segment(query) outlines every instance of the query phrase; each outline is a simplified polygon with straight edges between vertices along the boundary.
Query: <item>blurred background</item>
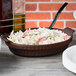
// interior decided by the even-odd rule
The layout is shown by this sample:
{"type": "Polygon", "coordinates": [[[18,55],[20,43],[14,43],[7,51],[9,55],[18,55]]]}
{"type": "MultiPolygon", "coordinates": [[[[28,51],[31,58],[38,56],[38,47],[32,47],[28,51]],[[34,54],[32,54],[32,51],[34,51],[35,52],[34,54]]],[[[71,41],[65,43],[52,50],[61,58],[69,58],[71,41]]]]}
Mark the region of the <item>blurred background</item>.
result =
{"type": "Polygon", "coordinates": [[[4,33],[5,30],[8,31],[7,33],[9,32],[7,28],[5,27],[9,27],[9,28],[11,32],[13,28],[14,29],[16,31],[29,28],[44,27],[49,27],[55,16],[60,7],[62,6],[64,2],[68,2],[68,4],[62,12],[57,20],[57,21],[53,27],[54,28],[59,28],[64,29],[62,28],[69,27],[75,29],[76,29],[76,19],[74,18],[74,14],[73,14],[76,9],[76,0],[0,0],[0,8],[1,6],[0,10],[2,11],[2,9],[4,9],[2,13],[0,15],[1,16],[0,19],[0,32],[4,33]],[[13,27],[12,29],[11,27],[13,26],[13,27]],[[5,9],[6,7],[6,11],[5,9]],[[4,29],[1,29],[2,28],[4,29]]]}
{"type": "Polygon", "coordinates": [[[73,15],[73,13],[76,9],[76,0],[26,0],[25,3],[25,7],[26,21],[26,28],[41,27],[49,27],[49,26],[53,20],[55,15],[64,2],[68,2],[68,4],[61,14],[60,15],[57,21],[54,26],[54,28],[62,28],[69,27],[75,29],[76,29],[76,21],[73,15]]]}

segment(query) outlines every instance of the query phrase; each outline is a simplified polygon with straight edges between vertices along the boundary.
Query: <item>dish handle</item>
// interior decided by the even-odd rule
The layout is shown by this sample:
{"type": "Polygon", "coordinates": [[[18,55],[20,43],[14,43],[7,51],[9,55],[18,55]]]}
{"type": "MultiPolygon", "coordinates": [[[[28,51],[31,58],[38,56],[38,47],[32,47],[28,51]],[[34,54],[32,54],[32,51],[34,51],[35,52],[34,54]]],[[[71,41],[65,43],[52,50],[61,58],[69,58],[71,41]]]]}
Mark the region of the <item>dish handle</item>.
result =
{"type": "Polygon", "coordinates": [[[72,29],[68,27],[66,28],[64,28],[63,31],[64,32],[71,36],[72,36],[75,31],[75,30],[72,29]]]}
{"type": "Polygon", "coordinates": [[[3,35],[0,37],[7,43],[9,43],[12,42],[7,39],[7,36],[3,35]]]}

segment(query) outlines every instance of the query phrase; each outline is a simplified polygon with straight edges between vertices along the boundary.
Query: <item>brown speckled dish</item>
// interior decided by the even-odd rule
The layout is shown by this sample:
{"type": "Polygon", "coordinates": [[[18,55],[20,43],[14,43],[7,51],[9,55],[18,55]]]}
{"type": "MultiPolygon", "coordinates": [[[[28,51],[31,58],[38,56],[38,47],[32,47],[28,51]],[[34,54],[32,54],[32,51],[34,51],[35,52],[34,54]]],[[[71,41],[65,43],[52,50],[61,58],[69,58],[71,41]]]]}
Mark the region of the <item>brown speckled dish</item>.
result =
{"type": "Polygon", "coordinates": [[[56,54],[61,52],[66,49],[71,41],[72,41],[73,35],[74,30],[73,30],[70,28],[64,28],[66,29],[62,29],[60,30],[71,36],[68,40],[57,43],[44,45],[29,45],[17,44],[12,42],[7,39],[8,35],[6,36],[2,36],[2,38],[5,42],[8,47],[9,47],[10,51],[16,55],[22,56],[26,56],[30,57],[28,56],[33,57],[46,56],[48,56],[56,54]]]}

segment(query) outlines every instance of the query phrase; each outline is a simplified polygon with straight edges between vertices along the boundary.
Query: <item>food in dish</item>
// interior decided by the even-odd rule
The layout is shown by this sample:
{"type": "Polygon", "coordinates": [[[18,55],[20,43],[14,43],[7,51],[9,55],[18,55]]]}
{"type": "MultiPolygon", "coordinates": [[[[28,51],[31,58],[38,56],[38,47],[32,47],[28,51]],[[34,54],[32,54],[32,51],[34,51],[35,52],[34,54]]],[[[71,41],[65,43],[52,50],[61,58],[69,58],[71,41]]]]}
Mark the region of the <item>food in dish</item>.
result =
{"type": "Polygon", "coordinates": [[[36,29],[30,29],[23,32],[21,30],[15,33],[14,34],[13,30],[7,39],[13,42],[14,43],[20,44],[33,45],[40,45],[51,44],[59,42],[64,41],[70,38],[70,36],[69,36],[65,33],[60,30],[50,29],[52,30],[45,28],[40,28],[36,29]]]}

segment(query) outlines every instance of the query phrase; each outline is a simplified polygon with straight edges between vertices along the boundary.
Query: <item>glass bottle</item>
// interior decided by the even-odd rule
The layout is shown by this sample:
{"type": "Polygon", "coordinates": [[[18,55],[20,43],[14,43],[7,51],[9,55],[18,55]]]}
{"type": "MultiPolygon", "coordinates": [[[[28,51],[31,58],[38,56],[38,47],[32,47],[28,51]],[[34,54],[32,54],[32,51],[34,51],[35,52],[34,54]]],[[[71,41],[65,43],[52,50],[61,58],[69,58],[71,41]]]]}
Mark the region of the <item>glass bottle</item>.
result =
{"type": "Polygon", "coordinates": [[[0,35],[3,34],[8,34],[12,31],[13,27],[12,28],[13,22],[13,18],[12,5],[12,0],[0,0],[0,35]]]}
{"type": "Polygon", "coordinates": [[[14,30],[15,32],[20,30],[24,30],[25,28],[25,14],[21,13],[17,13],[15,14],[14,15],[14,30]]]}
{"type": "Polygon", "coordinates": [[[25,7],[24,9],[25,5],[25,4],[24,0],[14,0],[14,31],[24,30],[25,28],[25,12],[24,14],[25,7]]]}

